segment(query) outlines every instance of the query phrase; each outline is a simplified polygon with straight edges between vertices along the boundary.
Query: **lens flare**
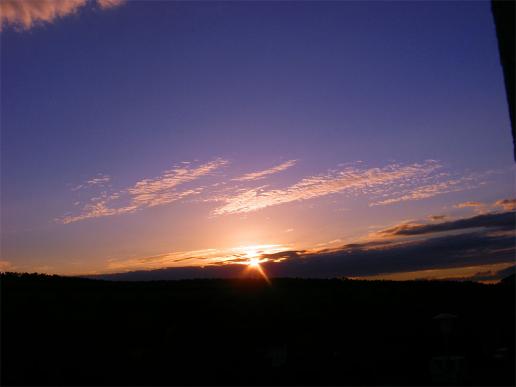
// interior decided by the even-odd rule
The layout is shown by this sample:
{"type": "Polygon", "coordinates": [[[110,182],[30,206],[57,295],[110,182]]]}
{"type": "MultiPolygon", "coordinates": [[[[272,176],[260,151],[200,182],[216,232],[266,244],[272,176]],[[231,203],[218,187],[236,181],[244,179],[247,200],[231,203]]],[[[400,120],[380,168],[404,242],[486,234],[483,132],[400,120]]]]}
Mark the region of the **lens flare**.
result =
{"type": "Polygon", "coordinates": [[[261,264],[269,260],[266,258],[262,258],[262,254],[268,253],[274,245],[253,245],[251,246],[245,246],[238,249],[242,252],[243,258],[247,258],[247,261],[241,262],[246,265],[243,275],[248,274],[251,270],[258,272],[261,277],[270,285],[271,283],[261,264]]]}
{"type": "Polygon", "coordinates": [[[246,271],[251,270],[256,270],[266,282],[270,285],[271,285],[271,282],[267,275],[262,267],[259,262],[250,262],[247,266],[246,271]]]}

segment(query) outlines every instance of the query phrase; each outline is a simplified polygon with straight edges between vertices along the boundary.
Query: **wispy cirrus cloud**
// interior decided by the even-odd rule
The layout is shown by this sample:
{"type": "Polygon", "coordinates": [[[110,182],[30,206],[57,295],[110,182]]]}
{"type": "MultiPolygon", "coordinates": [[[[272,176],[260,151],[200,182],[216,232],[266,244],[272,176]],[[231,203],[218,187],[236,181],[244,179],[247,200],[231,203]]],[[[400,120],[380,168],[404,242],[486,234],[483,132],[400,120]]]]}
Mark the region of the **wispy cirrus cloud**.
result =
{"type": "MultiPolygon", "coordinates": [[[[407,201],[420,200],[430,198],[442,194],[462,191],[475,188],[484,183],[482,179],[484,177],[480,174],[470,174],[468,175],[456,178],[445,178],[444,181],[435,181],[431,183],[405,189],[401,189],[400,192],[395,194],[388,198],[374,201],[369,206],[386,205],[407,201]]],[[[433,180],[437,180],[446,176],[448,174],[443,174],[433,177],[429,177],[433,180]]]]}
{"type": "Polygon", "coordinates": [[[40,24],[49,23],[53,22],[58,19],[75,13],[81,8],[89,3],[96,4],[99,8],[104,9],[115,7],[121,5],[126,0],[0,0],[0,29],[7,25],[11,25],[21,29],[26,30],[40,24]]]}
{"type": "Polygon", "coordinates": [[[335,171],[331,171],[325,174],[307,177],[295,184],[285,189],[269,189],[265,186],[239,190],[234,193],[221,196],[213,200],[225,202],[212,212],[216,215],[233,214],[250,212],[286,203],[311,199],[342,192],[349,193],[377,194],[392,188],[395,183],[399,186],[421,183],[441,166],[436,160],[428,160],[424,162],[406,165],[392,164],[382,168],[371,168],[367,169],[354,166],[335,171]]]}
{"type": "Polygon", "coordinates": [[[293,166],[297,163],[297,160],[290,160],[283,163],[268,169],[260,171],[249,173],[232,180],[239,181],[247,181],[263,179],[269,175],[277,173],[285,170],[293,166]]]}
{"type": "Polygon", "coordinates": [[[201,192],[202,187],[188,189],[184,189],[180,191],[175,188],[180,185],[210,174],[217,169],[222,167],[228,163],[226,160],[220,159],[215,160],[196,167],[192,167],[187,163],[166,171],[161,175],[152,179],[144,179],[137,182],[132,186],[121,190],[109,193],[105,190],[98,196],[89,199],[88,203],[84,206],[82,212],[76,215],[68,215],[56,220],[65,224],[87,219],[131,213],[143,208],[153,207],[170,203],[201,192]]]}
{"type": "Polygon", "coordinates": [[[88,180],[81,184],[77,185],[70,189],[73,191],[76,191],[87,188],[95,186],[102,186],[110,182],[112,178],[108,175],[102,174],[98,174],[98,175],[88,180]]]}
{"type": "MultiPolygon", "coordinates": [[[[432,160],[410,164],[395,163],[382,167],[368,168],[359,163],[343,165],[340,170],[330,170],[326,173],[306,177],[289,187],[274,189],[266,185],[255,187],[243,187],[229,182],[236,181],[251,183],[273,173],[285,170],[295,164],[298,160],[290,160],[265,171],[254,172],[226,181],[218,182],[210,186],[209,196],[198,200],[216,202],[220,204],[212,211],[212,215],[222,215],[247,213],[278,205],[318,198],[333,194],[342,193],[350,195],[362,195],[366,197],[370,206],[385,205],[411,200],[419,200],[450,192],[455,192],[473,188],[484,184],[484,174],[479,173],[458,177],[442,171],[443,167],[438,161],[432,160]]],[[[204,187],[176,190],[176,186],[196,179],[226,164],[226,160],[218,159],[195,168],[187,163],[165,172],[159,177],[152,179],[144,179],[125,189],[109,193],[105,190],[99,195],[88,200],[81,213],[75,215],[67,214],[58,221],[69,223],[90,218],[130,213],[142,208],[166,204],[206,191],[204,187]]],[[[99,175],[73,188],[77,190],[85,188],[110,186],[111,178],[107,175],[99,175]]],[[[511,206],[511,199],[497,202],[499,206],[511,206]]],[[[469,206],[482,204],[478,202],[465,202],[469,206]]]]}

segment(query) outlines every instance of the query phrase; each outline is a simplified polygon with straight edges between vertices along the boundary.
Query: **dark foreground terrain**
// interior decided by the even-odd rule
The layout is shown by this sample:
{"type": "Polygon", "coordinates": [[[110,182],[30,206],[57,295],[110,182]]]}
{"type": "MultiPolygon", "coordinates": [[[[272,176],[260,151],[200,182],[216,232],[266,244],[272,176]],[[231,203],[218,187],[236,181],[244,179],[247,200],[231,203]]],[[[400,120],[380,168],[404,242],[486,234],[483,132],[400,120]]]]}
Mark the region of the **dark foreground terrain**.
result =
{"type": "Polygon", "coordinates": [[[201,280],[138,282],[117,282],[32,275],[2,274],[1,279],[1,385],[438,385],[514,385],[514,322],[515,318],[514,277],[496,285],[443,282],[387,282],[373,281],[277,279],[270,286],[259,280],[201,280]],[[454,325],[447,336],[441,327],[451,321],[454,325]],[[456,315],[455,319],[445,316],[441,320],[433,317],[444,313],[456,315]]]}

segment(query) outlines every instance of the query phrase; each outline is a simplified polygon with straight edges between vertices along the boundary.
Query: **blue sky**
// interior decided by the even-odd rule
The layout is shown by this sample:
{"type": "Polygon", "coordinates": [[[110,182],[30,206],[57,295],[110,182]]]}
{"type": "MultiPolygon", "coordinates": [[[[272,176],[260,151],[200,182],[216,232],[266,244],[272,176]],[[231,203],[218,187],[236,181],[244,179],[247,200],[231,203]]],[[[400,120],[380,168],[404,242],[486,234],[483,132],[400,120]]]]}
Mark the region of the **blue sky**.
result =
{"type": "Polygon", "coordinates": [[[493,203],[514,197],[514,174],[508,113],[489,2],[108,2],[79,0],[75,7],[62,8],[58,0],[28,21],[17,18],[21,10],[6,1],[1,36],[2,259],[6,268],[65,273],[105,272],[135,268],[122,263],[158,255],[214,250],[213,263],[229,249],[251,245],[314,250],[333,240],[342,244],[371,238],[371,230],[407,221],[421,222],[429,216],[443,214],[455,218],[508,209],[493,203]],[[467,201],[482,203],[476,206],[455,207],[467,201]]]}

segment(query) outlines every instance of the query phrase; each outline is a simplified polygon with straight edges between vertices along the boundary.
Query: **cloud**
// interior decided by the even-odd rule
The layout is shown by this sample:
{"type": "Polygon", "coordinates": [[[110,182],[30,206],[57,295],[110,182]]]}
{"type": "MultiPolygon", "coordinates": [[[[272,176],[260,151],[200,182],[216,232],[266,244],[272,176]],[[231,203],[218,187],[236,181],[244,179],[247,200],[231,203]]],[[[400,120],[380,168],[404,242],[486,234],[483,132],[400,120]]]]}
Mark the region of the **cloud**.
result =
{"type": "Polygon", "coordinates": [[[496,201],[494,205],[498,207],[502,207],[504,210],[508,211],[512,211],[516,210],[516,199],[504,199],[496,201]]]}
{"type": "Polygon", "coordinates": [[[397,225],[377,232],[381,236],[408,236],[421,235],[442,232],[461,230],[483,227],[493,230],[514,230],[516,223],[515,212],[506,212],[502,213],[493,213],[478,215],[473,217],[460,219],[438,223],[425,224],[407,223],[397,225]]]}
{"type": "Polygon", "coordinates": [[[457,204],[453,207],[462,209],[465,208],[470,208],[474,210],[477,213],[481,214],[486,213],[490,210],[497,206],[495,206],[480,202],[476,201],[468,201],[457,204]]]}
{"type": "Polygon", "coordinates": [[[328,278],[340,276],[359,276],[451,267],[457,267],[514,261],[515,245],[514,235],[494,236],[484,231],[465,234],[444,236],[414,241],[404,241],[397,243],[385,243],[381,242],[346,245],[334,250],[301,254],[295,259],[291,259],[278,263],[263,263],[264,269],[272,277],[309,277],[328,278]]]}
{"type": "Polygon", "coordinates": [[[178,266],[184,266],[189,264],[188,261],[209,260],[219,257],[220,253],[217,249],[205,249],[203,250],[199,250],[183,252],[176,252],[160,254],[151,256],[117,260],[113,259],[108,260],[107,270],[117,270],[122,271],[144,269],[157,269],[165,267],[178,266]]]}
{"type": "Polygon", "coordinates": [[[124,3],[126,1],[124,0],[97,0],[97,4],[102,8],[104,9],[116,7],[124,3]]]}
{"type": "MultiPolygon", "coordinates": [[[[270,278],[293,277],[315,278],[358,277],[448,268],[457,268],[470,266],[514,262],[515,246],[514,235],[496,236],[481,231],[465,234],[444,236],[415,241],[406,241],[398,243],[370,243],[345,245],[337,249],[317,252],[287,251],[273,255],[275,259],[260,264],[270,278]]],[[[201,267],[165,268],[160,270],[101,275],[96,278],[123,280],[184,279],[187,278],[235,278],[243,275],[243,268],[237,264],[218,264],[201,267]]],[[[263,254],[260,259],[272,256],[263,254]]],[[[233,257],[238,260],[242,257],[233,257]]]]}
{"type": "Polygon", "coordinates": [[[139,206],[147,206],[152,207],[157,205],[166,204],[175,200],[176,193],[169,191],[179,185],[196,179],[206,175],[219,168],[227,164],[227,161],[220,159],[202,165],[197,168],[193,168],[184,166],[167,171],[156,179],[145,179],[138,182],[132,187],[126,190],[132,198],[132,202],[139,206]]]}
{"type": "Polygon", "coordinates": [[[121,0],[34,0],[0,0],[0,29],[7,25],[11,25],[15,27],[27,30],[37,25],[53,22],[58,19],[75,13],[88,3],[97,4],[102,10],[120,5],[125,1],[121,0]]]}
{"type": "Polygon", "coordinates": [[[476,201],[467,201],[456,205],[453,207],[460,208],[474,208],[477,213],[484,213],[490,210],[493,210],[497,208],[501,208],[505,211],[512,211],[516,210],[516,199],[506,198],[508,199],[502,199],[498,200],[493,203],[484,203],[476,201]]]}
{"type": "Polygon", "coordinates": [[[448,217],[445,215],[432,215],[428,217],[430,218],[430,219],[434,221],[443,220],[448,217]]]}
{"type": "Polygon", "coordinates": [[[293,166],[297,163],[297,160],[290,160],[271,168],[261,171],[249,173],[237,178],[232,179],[238,181],[246,181],[263,179],[269,175],[277,173],[285,170],[293,166]]]}
{"type": "MultiPolygon", "coordinates": [[[[507,218],[515,213],[489,214],[491,218],[485,215],[453,221],[459,229],[467,228],[469,232],[447,235],[440,234],[416,240],[406,238],[394,239],[380,239],[357,243],[346,244],[336,248],[316,251],[295,250],[284,248],[280,251],[262,252],[258,258],[264,262],[260,265],[270,278],[286,277],[331,278],[344,276],[353,277],[379,276],[397,273],[407,273],[428,270],[438,270],[513,263],[516,250],[514,229],[503,233],[492,232],[493,230],[508,229],[510,223],[507,218]],[[476,228],[481,223],[484,228],[476,228]]],[[[200,267],[167,268],[155,271],[125,273],[100,276],[101,278],[142,280],[147,279],[216,278],[234,278],[242,275],[243,271],[240,264],[246,258],[242,254],[225,252],[226,264],[219,264],[220,260],[215,258],[221,251],[215,251],[208,256],[213,264],[200,267]]],[[[483,273],[479,271],[470,276],[476,280],[486,280],[486,276],[499,276],[504,273],[483,273]]],[[[442,228],[447,230],[451,229],[449,222],[442,222],[442,228]]]]}
{"type": "Polygon", "coordinates": [[[409,189],[403,191],[397,196],[382,200],[375,201],[369,205],[372,206],[392,204],[400,202],[425,199],[447,193],[463,191],[469,189],[475,188],[484,183],[480,180],[482,176],[478,174],[472,174],[463,177],[455,178],[451,178],[444,181],[438,182],[409,189]]]}
{"type": "Polygon", "coordinates": [[[187,189],[179,191],[175,188],[185,183],[190,182],[199,178],[210,174],[215,170],[227,164],[227,160],[218,159],[196,167],[192,167],[187,164],[183,164],[172,169],[166,171],[157,178],[140,180],[131,187],[110,193],[106,191],[102,192],[99,196],[91,198],[85,206],[80,214],[76,215],[68,215],[56,220],[65,224],[87,219],[131,213],[143,208],[153,207],[168,204],[186,197],[200,193],[203,188],[187,189]]]}
{"type": "Polygon", "coordinates": [[[463,202],[456,205],[454,206],[457,208],[461,208],[478,207],[483,206],[484,204],[480,202],[474,201],[466,201],[468,202],[463,202]]]}
{"type": "Polygon", "coordinates": [[[159,269],[172,266],[179,267],[206,265],[222,265],[249,262],[250,257],[260,256],[268,259],[275,260],[285,259],[290,252],[286,245],[272,244],[267,245],[243,246],[224,249],[208,249],[178,252],[172,252],[150,256],[125,259],[112,259],[108,260],[107,270],[111,271],[115,270],[122,271],[144,269],[144,270],[155,269],[159,269]],[[252,251],[252,255],[248,254],[252,251]]]}
{"type": "Polygon", "coordinates": [[[76,191],[94,186],[102,186],[110,182],[111,181],[111,177],[109,175],[99,174],[97,176],[88,180],[83,183],[71,188],[72,191],[76,191]]]}
{"type": "Polygon", "coordinates": [[[224,203],[213,211],[213,215],[218,215],[244,213],[255,211],[272,206],[316,198],[337,193],[342,193],[354,195],[360,194],[370,196],[369,206],[387,205],[405,201],[426,199],[441,194],[460,191],[475,188],[485,183],[484,178],[488,173],[473,173],[462,176],[453,176],[449,173],[441,171],[443,167],[438,161],[428,160],[424,162],[405,165],[394,163],[381,168],[366,168],[360,163],[355,163],[340,170],[331,170],[326,173],[307,177],[292,186],[281,189],[271,189],[267,186],[237,189],[227,189],[225,194],[212,197],[205,201],[215,201],[224,203]]]}
{"type": "Polygon", "coordinates": [[[278,253],[265,254],[261,254],[260,259],[266,259],[273,262],[280,262],[288,259],[289,260],[296,259],[300,257],[301,255],[305,253],[305,250],[285,250],[287,251],[276,252],[278,253]]]}
{"type": "Polygon", "coordinates": [[[366,169],[354,166],[345,168],[339,171],[330,171],[326,174],[308,177],[285,189],[266,189],[266,186],[240,190],[235,193],[216,198],[217,200],[225,203],[212,212],[216,215],[243,213],[250,212],[277,205],[316,198],[342,192],[352,194],[360,193],[369,194],[381,193],[400,185],[415,184],[421,179],[428,178],[431,173],[440,168],[440,164],[433,160],[428,160],[423,163],[417,163],[408,165],[392,164],[382,168],[372,168],[366,169]]]}

